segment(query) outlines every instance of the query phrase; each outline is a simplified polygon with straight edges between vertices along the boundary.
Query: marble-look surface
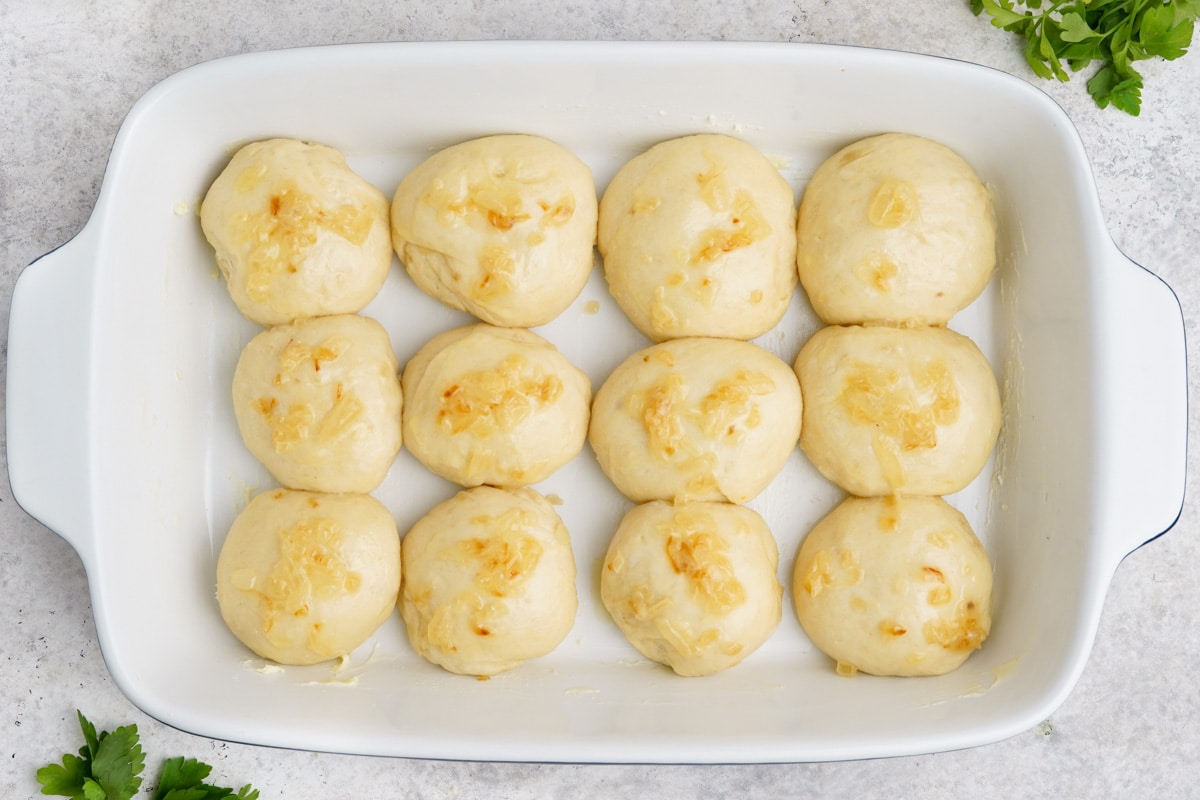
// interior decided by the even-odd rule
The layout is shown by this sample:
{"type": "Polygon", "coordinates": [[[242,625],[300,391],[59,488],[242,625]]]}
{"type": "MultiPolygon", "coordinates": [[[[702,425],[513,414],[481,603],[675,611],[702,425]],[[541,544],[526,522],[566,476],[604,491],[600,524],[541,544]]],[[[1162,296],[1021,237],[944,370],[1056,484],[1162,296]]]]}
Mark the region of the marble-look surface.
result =
{"type": "MultiPolygon", "coordinates": [[[[997,67],[1036,83],[1069,112],[1093,161],[1105,220],[1120,249],[1164,278],[1180,296],[1191,337],[1200,313],[1200,165],[1195,136],[1200,127],[1200,54],[1146,65],[1145,110],[1139,119],[1094,107],[1079,78],[1065,86],[1036,80],[1022,61],[1019,41],[972,16],[965,0],[824,0],[749,0],[744,3],[515,0],[369,3],[361,0],[173,3],[162,0],[0,0],[0,330],[6,331],[13,282],[25,264],[73,237],[91,213],[114,134],[132,103],[155,83],[188,65],[235,53],[321,43],[472,39],[744,40],[847,43],[949,56],[997,67]]],[[[105,727],[136,721],[152,760],[179,753],[214,763],[214,778],[234,785],[253,781],[265,798],[452,797],[458,798],[623,796],[666,797],[1121,797],[1143,792],[1170,798],[1195,796],[1200,780],[1200,697],[1193,666],[1200,660],[1200,583],[1192,571],[1200,561],[1195,440],[1189,460],[1189,500],[1175,529],[1127,557],[1112,581],[1091,660],[1072,694],[1047,722],[1006,741],[965,751],[863,762],[743,766],[633,766],[458,763],[342,756],[235,745],[199,738],[164,726],[133,708],[110,680],[98,647],[84,570],[70,546],[20,511],[0,479],[0,742],[0,796],[34,797],[36,768],[78,745],[77,706],[105,727]]],[[[1200,376],[1194,365],[1188,380],[1194,396],[1200,376]]]]}

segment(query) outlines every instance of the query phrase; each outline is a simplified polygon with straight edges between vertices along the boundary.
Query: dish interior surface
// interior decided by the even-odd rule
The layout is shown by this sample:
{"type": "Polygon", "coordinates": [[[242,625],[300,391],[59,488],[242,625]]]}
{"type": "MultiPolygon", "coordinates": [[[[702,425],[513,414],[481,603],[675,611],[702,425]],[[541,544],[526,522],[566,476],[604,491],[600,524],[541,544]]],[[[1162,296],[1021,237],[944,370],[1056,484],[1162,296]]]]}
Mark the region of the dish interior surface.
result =
{"type": "MultiPolygon", "coordinates": [[[[131,700],[159,719],[195,733],[247,742],[353,753],[460,758],[595,761],[741,761],[818,760],[925,752],[988,742],[1034,725],[1066,695],[1085,657],[1111,564],[1091,542],[1094,376],[1090,271],[1113,249],[1099,222],[1086,162],[1064,114],[1022,82],[981,68],[928,58],[833,47],[596,46],[576,45],[353,46],[238,57],[188,70],[157,87],[135,108],[119,136],[90,233],[96,262],[79,281],[95,285],[89,343],[91,391],[89,456],[92,540],[79,543],[92,582],[97,625],[110,669],[131,700]],[[953,674],[930,679],[842,678],[804,636],[791,610],[790,573],[800,538],[842,496],[796,452],[766,492],[749,504],[765,516],[781,548],[779,575],[787,590],[783,621],[768,643],[738,667],[713,677],[685,679],[641,658],[622,638],[598,600],[597,571],[615,524],[629,505],[602,476],[589,449],[536,488],[557,498],[576,551],[580,608],[573,631],[553,654],[486,681],[452,675],[422,661],[408,646],[398,614],[341,664],[277,669],[250,655],[223,626],[214,597],[215,562],[227,528],[254,492],[274,485],[240,442],[231,408],[229,384],[241,346],[258,330],[236,312],[197,224],[202,193],[241,143],[280,135],[332,144],[389,198],[405,172],[442,146],[490,133],[523,132],[543,135],[571,149],[591,166],[600,191],[620,164],[655,142],[693,132],[717,132],[742,137],[773,158],[797,194],[821,160],[856,138],[903,130],[942,141],[962,154],[994,190],[1000,232],[998,273],[983,296],[950,324],[979,343],[1004,387],[1004,430],[994,460],[967,490],[951,498],[984,541],[995,565],[994,627],[984,647],[953,674]]],[[[554,322],[538,330],[590,375],[594,389],[626,355],[646,344],[609,297],[598,265],[582,295],[554,322]]],[[[473,321],[419,293],[396,261],[381,295],[363,312],[385,325],[402,364],[435,333],[473,321]]],[[[456,489],[402,452],[377,495],[394,513],[401,531],[456,489]]],[[[789,362],[818,324],[800,289],[781,325],[757,341],[789,362]]]]}

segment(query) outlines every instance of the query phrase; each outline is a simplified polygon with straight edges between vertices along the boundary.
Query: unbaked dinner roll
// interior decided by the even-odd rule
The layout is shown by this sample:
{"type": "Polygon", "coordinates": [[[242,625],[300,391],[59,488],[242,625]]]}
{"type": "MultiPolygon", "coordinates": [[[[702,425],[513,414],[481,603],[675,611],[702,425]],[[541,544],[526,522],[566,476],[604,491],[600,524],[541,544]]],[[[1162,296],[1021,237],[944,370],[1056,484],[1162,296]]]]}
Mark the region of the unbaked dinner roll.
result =
{"type": "Polygon", "coordinates": [[[214,182],[202,202],[200,218],[203,231],[212,246],[234,303],[247,318],[266,326],[306,317],[359,312],[378,294],[388,274],[392,258],[386,196],[350,169],[341,153],[331,147],[288,139],[274,139],[249,144],[240,149],[214,182]]]}
{"type": "Polygon", "coordinates": [[[356,315],[338,315],[300,321],[267,329],[253,338],[242,351],[233,378],[233,405],[238,426],[247,448],[280,483],[290,488],[329,492],[370,492],[383,481],[401,446],[401,393],[397,360],[386,331],[376,320],[356,315]]]}
{"type": "Polygon", "coordinates": [[[754,344],[731,339],[686,338],[660,343],[633,354],[615,369],[594,396],[589,440],[602,469],[621,492],[636,502],[658,499],[745,502],[760,493],[780,470],[795,447],[800,431],[802,404],[797,377],[782,360],[754,344]]]}
{"type": "Polygon", "coordinates": [[[939,497],[848,498],[813,528],[801,545],[795,562],[792,594],[798,620],[814,645],[837,662],[838,673],[846,675],[859,671],[879,675],[916,676],[942,674],[958,668],[987,637],[991,623],[992,570],[988,555],[963,515],[939,497]]]}
{"type": "Polygon", "coordinates": [[[709,336],[751,339],[776,326],[792,300],[797,280],[795,268],[795,206],[791,187],[771,162],[751,145],[736,138],[717,134],[698,134],[661,142],[622,166],[605,191],[600,206],[598,244],[611,294],[635,326],[655,341],[687,336],[709,336]]]}
{"type": "Polygon", "coordinates": [[[403,578],[399,606],[412,647],[423,657],[453,673],[491,676],[553,651],[572,628],[577,608],[575,564],[568,532],[548,501],[530,488],[506,490],[483,486],[463,491],[435,507],[412,527],[402,540],[403,578]]]}
{"type": "Polygon", "coordinates": [[[967,486],[982,470],[998,438],[1001,411],[998,387],[988,361],[969,338],[943,328],[829,327],[819,330],[802,348],[794,365],[805,397],[800,447],[819,471],[846,491],[857,496],[951,494],[967,486]]]}
{"type": "Polygon", "coordinates": [[[886,321],[913,324],[943,324],[981,294],[995,267],[995,223],[990,193],[969,164],[947,147],[921,137],[894,132],[857,141],[841,150],[819,166],[804,190],[798,216],[798,274],[816,313],[828,324],[886,321]]]}
{"type": "Polygon", "coordinates": [[[217,599],[226,624],[239,640],[260,656],[284,664],[299,665],[316,663],[348,654],[368,639],[393,612],[401,582],[400,539],[394,520],[384,506],[369,495],[333,495],[277,489],[258,494],[236,518],[220,551],[217,568],[217,599]]]}
{"type": "Polygon", "coordinates": [[[732,504],[703,502],[674,505],[660,500],[635,507],[624,516],[607,552],[601,572],[600,587],[603,605],[631,644],[646,657],[666,665],[682,676],[709,675],[736,665],[765,642],[780,622],[783,589],[777,578],[778,552],[775,540],[763,519],[748,507],[732,504]]]}
{"type": "Polygon", "coordinates": [[[591,397],[590,380],[549,342],[528,330],[497,327],[482,323],[441,333],[422,347],[404,368],[402,383],[406,405],[402,426],[407,449],[431,471],[463,486],[481,485],[518,486],[542,481],[581,451],[586,437],[591,397]]]}
{"type": "Polygon", "coordinates": [[[509,134],[485,137],[448,147],[425,160],[402,180],[393,198],[391,214],[393,246],[418,288],[452,308],[466,311],[486,322],[505,327],[533,327],[550,322],[576,298],[587,281],[594,261],[597,203],[595,186],[589,167],[562,146],[534,135],[509,134]]]}

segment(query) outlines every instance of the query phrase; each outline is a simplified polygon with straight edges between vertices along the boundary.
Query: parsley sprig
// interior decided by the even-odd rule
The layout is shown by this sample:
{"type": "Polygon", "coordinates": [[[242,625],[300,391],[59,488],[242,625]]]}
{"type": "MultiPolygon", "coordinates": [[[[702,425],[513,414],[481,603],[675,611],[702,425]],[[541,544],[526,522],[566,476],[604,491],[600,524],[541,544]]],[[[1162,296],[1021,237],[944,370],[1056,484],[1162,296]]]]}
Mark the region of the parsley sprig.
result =
{"type": "MultiPolygon", "coordinates": [[[[136,725],[121,726],[113,731],[98,732],[80,711],[76,713],[86,742],[77,755],[66,753],[59,764],[51,763],[37,771],[37,779],[42,788],[42,794],[68,797],[74,800],[131,800],[141,786],[145,759],[136,725]]],[[[179,757],[164,760],[153,798],[158,800],[257,800],[259,793],[248,784],[237,790],[209,785],[204,782],[211,772],[212,767],[196,760],[179,757]]]]}
{"type": "Polygon", "coordinates": [[[968,0],[975,15],[986,11],[995,27],[1017,33],[1025,37],[1024,57],[1036,75],[1046,79],[1069,80],[1068,70],[1078,73],[1096,60],[1102,65],[1087,82],[1087,89],[1099,107],[1113,106],[1135,116],[1140,113],[1143,77],[1132,64],[1156,57],[1171,61],[1184,55],[1191,43],[1196,19],[1200,14],[1200,0],[981,0],[968,0]]]}

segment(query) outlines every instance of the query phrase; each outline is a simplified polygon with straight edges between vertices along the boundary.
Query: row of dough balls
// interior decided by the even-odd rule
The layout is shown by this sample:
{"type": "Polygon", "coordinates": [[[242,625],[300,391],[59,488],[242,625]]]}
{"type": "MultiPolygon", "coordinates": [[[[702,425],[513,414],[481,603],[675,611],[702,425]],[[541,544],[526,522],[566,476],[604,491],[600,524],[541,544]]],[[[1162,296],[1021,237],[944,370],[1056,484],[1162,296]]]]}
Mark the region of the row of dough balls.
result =
{"type": "Polygon", "coordinates": [[[257,495],[235,519],[217,561],[217,598],[223,620],[238,639],[259,656],[287,665],[313,664],[343,656],[367,641],[398,607],[413,649],[427,660],[457,674],[491,675],[553,651],[572,628],[577,608],[575,564],[568,532],[548,501],[534,490],[480,486],[460,493],[434,507],[401,538],[390,512],[371,495],[318,493],[275,488],[257,495]]]}
{"type": "Polygon", "coordinates": [[[419,288],[445,304],[502,327],[532,327],[549,322],[577,297],[592,271],[598,199],[589,167],[568,151],[543,137],[501,134],[440,150],[408,174],[398,186],[391,204],[377,188],[352,171],[342,153],[332,147],[290,139],[256,141],[239,149],[209,188],[201,207],[201,225],[236,306],[250,321],[273,326],[304,318],[360,312],[378,294],[388,274],[394,250],[419,288]]]}
{"type": "Polygon", "coordinates": [[[599,202],[588,165],[563,147],[541,137],[517,134],[484,137],[441,149],[403,177],[390,204],[378,189],[351,171],[340,151],[287,138],[255,142],[240,149],[210,187],[201,207],[201,223],[237,307],[250,319],[268,326],[306,317],[359,312],[376,296],[386,278],[393,249],[422,292],[493,325],[528,328],[551,322],[577,297],[591,273],[593,244],[598,247],[611,294],[633,324],[653,341],[695,336],[752,339],[770,330],[783,318],[799,279],[820,319],[827,323],[880,322],[940,325],[979,296],[995,265],[995,227],[990,194],[969,165],[950,149],[922,137],[893,133],[858,141],[822,164],[809,181],[797,214],[791,187],[768,158],[745,141],[721,134],[699,134],[663,141],[631,159],[616,173],[599,202]]]}
{"type": "Polygon", "coordinates": [[[241,353],[233,376],[232,397],[238,428],[247,447],[279,483],[289,488],[332,493],[370,493],[383,482],[402,445],[429,470],[459,485],[522,486],[542,481],[581,451],[587,432],[591,394],[590,380],[545,339],[529,331],[480,323],[440,333],[419,349],[400,374],[388,334],[376,320],[361,315],[347,314],[306,319],[268,328],[251,339],[241,353]]]}
{"type": "Polygon", "coordinates": [[[813,306],[828,324],[802,347],[794,365],[805,401],[800,447],[819,471],[851,495],[807,533],[793,567],[793,604],[800,623],[813,644],[833,659],[840,674],[927,675],[951,672],[982,644],[990,631],[992,570],[988,555],[963,515],[940,497],[963,489],[981,472],[997,441],[1001,419],[998,387],[988,361],[971,340],[942,326],[982,291],[994,267],[994,221],[988,194],[970,166],[947,148],[913,137],[886,135],[853,143],[821,164],[807,187],[800,207],[798,269],[813,306]]]}

